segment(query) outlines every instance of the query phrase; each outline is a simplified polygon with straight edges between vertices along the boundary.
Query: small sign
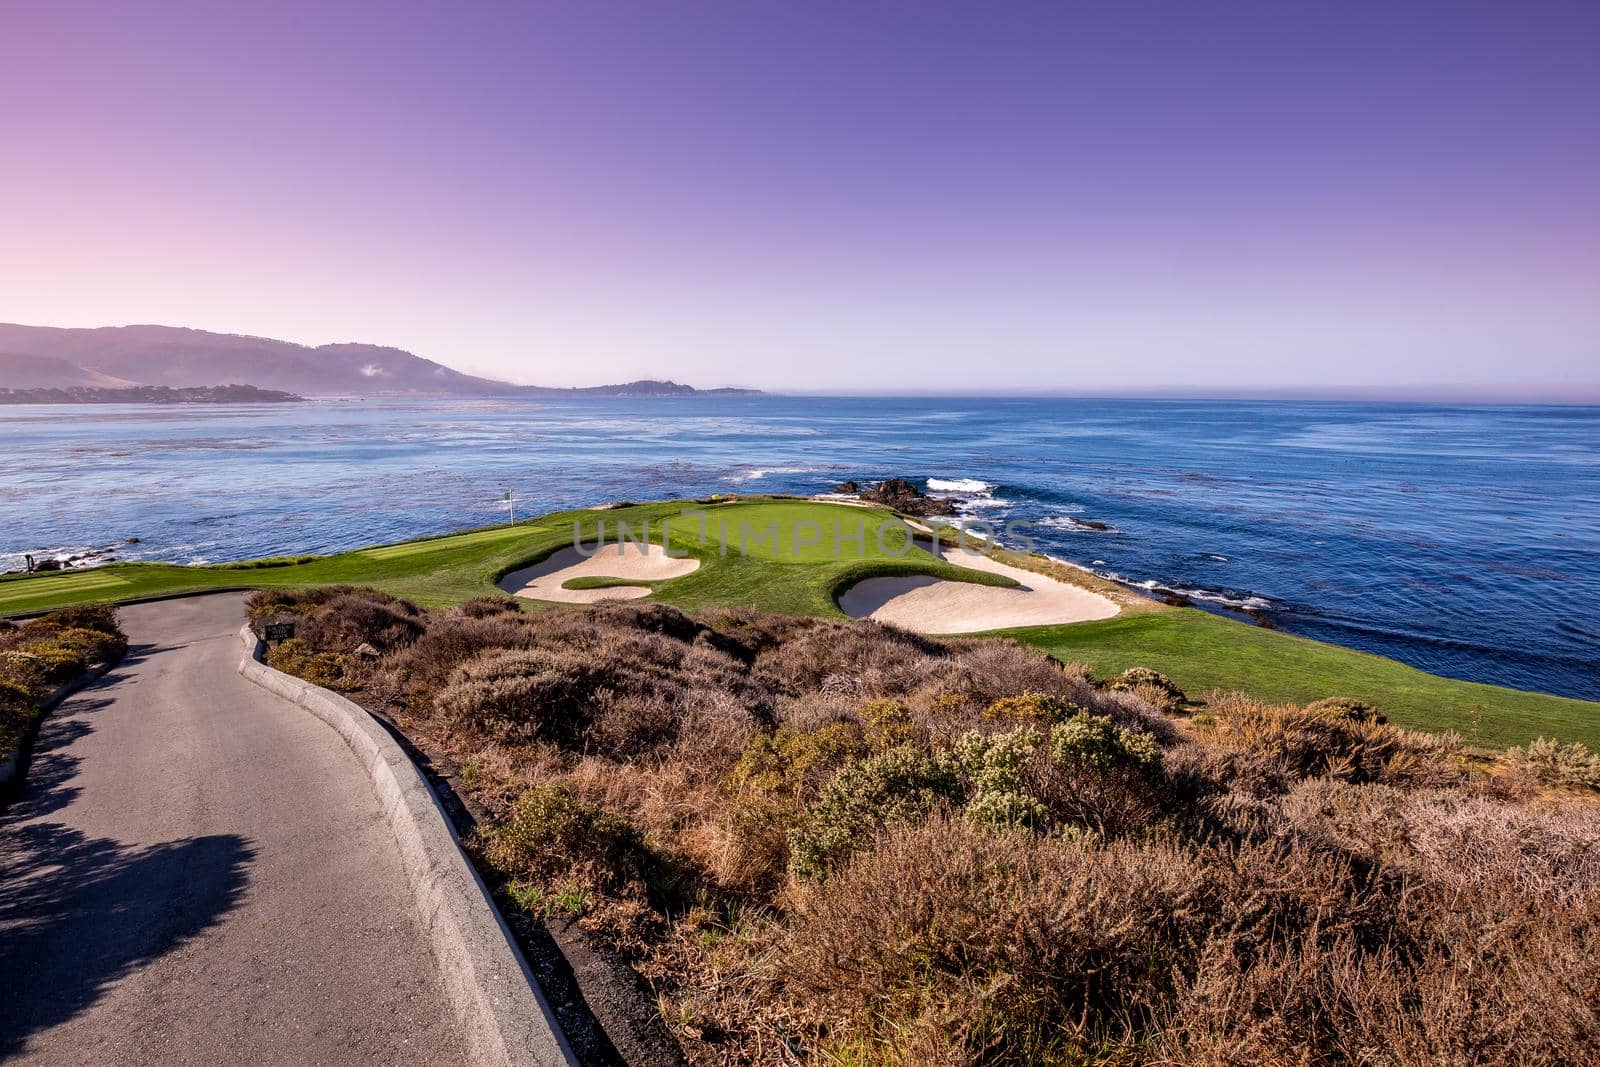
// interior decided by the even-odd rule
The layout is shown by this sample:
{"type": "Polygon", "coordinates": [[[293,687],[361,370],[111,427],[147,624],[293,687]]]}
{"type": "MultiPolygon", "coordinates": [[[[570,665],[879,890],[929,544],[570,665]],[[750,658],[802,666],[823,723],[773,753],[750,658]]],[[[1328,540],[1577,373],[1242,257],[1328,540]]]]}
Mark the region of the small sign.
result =
{"type": "Polygon", "coordinates": [[[295,624],[291,622],[282,622],[278,623],[266,623],[265,628],[265,639],[270,642],[290,640],[294,637],[295,629],[295,624]]]}

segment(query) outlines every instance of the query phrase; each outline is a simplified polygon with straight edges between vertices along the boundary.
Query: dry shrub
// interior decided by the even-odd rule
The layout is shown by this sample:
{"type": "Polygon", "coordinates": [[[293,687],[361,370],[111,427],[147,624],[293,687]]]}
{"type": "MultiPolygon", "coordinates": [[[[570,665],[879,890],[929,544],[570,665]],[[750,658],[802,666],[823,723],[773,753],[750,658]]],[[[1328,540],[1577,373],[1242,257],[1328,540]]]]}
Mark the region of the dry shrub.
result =
{"type": "Polygon", "coordinates": [[[1526,746],[1510,749],[1507,754],[1512,764],[1532,775],[1540,784],[1548,786],[1600,790],[1600,754],[1593,753],[1583,744],[1576,742],[1564,744],[1541,737],[1526,746]]]}
{"type": "Polygon", "coordinates": [[[443,684],[458,667],[485,651],[531,647],[535,643],[536,621],[532,616],[504,614],[475,617],[446,613],[432,617],[423,633],[400,653],[386,658],[383,667],[408,691],[425,695],[443,684]]]}
{"type": "Polygon", "coordinates": [[[101,663],[113,661],[125,653],[128,646],[127,638],[119,632],[106,632],[102,630],[79,627],[67,627],[56,632],[52,638],[55,643],[78,652],[90,663],[101,663]]]}
{"type": "Polygon", "coordinates": [[[1186,694],[1167,676],[1150,668],[1137,666],[1129,668],[1108,683],[1107,688],[1114,691],[1128,692],[1142,699],[1161,712],[1170,714],[1178,712],[1187,702],[1186,694]]]}
{"type": "Polygon", "coordinates": [[[1600,989],[1600,958],[1592,951],[1600,928],[1594,907],[1517,912],[1509,921],[1484,926],[1469,913],[1431,913],[1426,939],[1408,949],[1384,945],[1364,951],[1352,937],[1326,939],[1304,930],[1257,953],[1240,956],[1223,937],[1203,945],[1195,980],[1157,1019],[1151,1056],[1168,1062],[1287,1064],[1317,1063],[1469,1064],[1568,1064],[1593,1062],[1600,1053],[1600,1026],[1595,1007],[1600,989]]]}
{"type": "Polygon", "coordinates": [[[1590,806],[1571,805],[1541,810],[1513,807],[1474,794],[1439,792],[1412,798],[1403,809],[1408,835],[1417,857],[1420,876],[1443,896],[1454,897],[1498,890],[1513,891],[1515,898],[1541,907],[1551,904],[1572,904],[1584,899],[1600,902],[1600,827],[1590,806]]]}
{"type": "Polygon", "coordinates": [[[0,633],[0,679],[28,693],[30,704],[55,687],[79,677],[93,664],[114,661],[126,651],[128,641],[117,624],[115,609],[109,605],[91,604],[63,609],[18,624],[10,623],[0,633]]]}
{"type": "Polygon", "coordinates": [[[298,637],[283,641],[268,649],[265,655],[265,662],[275,669],[298,676],[319,686],[336,690],[346,690],[352,687],[354,680],[351,667],[345,656],[336,652],[319,651],[307,641],[298,637]]]}
{"type": "Polygon", "coordinates": [[[455,736],[477,733],[505,743],[522,744],[540,737],[591,751],[619,754],[640,752],[671,741],[691,718],[728,717],[730,702],[740,705],[739,718],[764,714],[768,697],[739,660],[723,651],[715,635],[680,612],[658,604],[639,607],[599,607],[581,612],[551,611],[537,615],[503,612],[475,616],[452,612],[435,619],[415,642],[384,665],[399,690],[410,692],[438,713],[455,736]]]}
{"type": "Polygon", "coordinates": [[[1318,707],[1272,706],[1233,693],[1207,702],[1213,722],[1200,728],[1206,737],[1263,757],[1278,766],[1285,774],[1295,777],[1330,776],[1353,782],[1372,781],[1418,773],[1419,764],[1436,754],[1420,750],[1408,741],[1406,732],[1338,705],[1318,707]]]}
{"type": "Polygon", "coordinates": [[[603,664],[580,651],[535,648],[487,651],[457,668],[434,698],[433,707],[453,729],[477,731],[504,743],[523,744],[539,738],[567,744],[576,744],[587,726],[589,697],[608,678],[603,664]]]}
{"type": "MultiPolygon", "coordinates": [[[[416,613],[420,633],[360,668],[363,699],[381,698],[421,743],[456,757],[463,787],[485,813],[477,850],[530,899],[575,885],[588,893],[583,927],[629,961],[660,997],[690,1059],[706,1063],[889,1062],[1570,1063],[1600,1059],[1600,823],[1588,798],[1540,796],[1528,773],[1476,777],[1455,739],[1397,730],[1367,705],[1340,698],[1297,709],[1220,695],[1182,724],[1162,712],[1182,697],[1145,672],[1098,689],[1085,672],[1005,640],[934,641],[870,623],[788,618],[741,609],[694,618],[662,605],[609,605],[528,613],[494,596],[451,610],[416,613]]],[[[304,654],[327,656],[406,609],[347,589],[274,597],[268,611],[316,619],[304,654]]]]}
{"type": "Polygon", "coordinates": [[[939,817],[918,825],[892,828],[825,883],[800,888],[792,895],[787,925],[767,965],[770,977],[807,1010],[815,1032],[827,1043],[881,1046],[884,1061],[911,1063],[981,1058],[1022,1063],[1049,1056],[1067,1059],[1094,1049],[1132,1046],[1138,1034],[1126,1021],[1139,1004],[1163,998],[1177,965],[1196,941],[1207,882],[1203,868],[1180,849],[1155,843],[1096,846],[1037,838],[1020,831],[996,833],[939,817]]]}
{"type": "Polygon", "coordinates": [[[761,672],[782,692],[840,692],[853,697],[900,696],[913,689],[931,659],[941,659],[949,653],[945,646],[926,637],[870,622],[841,622],[813,620],[809,626],[784,628],[785,638],[772,642],[756,655],[755,662],[761,672]]]}
{"type": "Polygon", "coordinates": [[[1410,825],[1405,813],[1410,800],[1405,792],[1389,786],[1371,783],[1352,785],[1330,777],[1299,782],[1284,799],[1280,807],[1287,829],[1314,848],[1340,851],[1371,864],[1404,865],[1412,854],[1410,825]]]}
{"type": "Polygon", "coordinates": [[[247,615],[256,622],[292,618],[296,623],[296,636],[318,651],[349,654],[365,643],[384,653],[411,644],[424,629],[423,613],[416,605],[375,589],[346,586],[332,586],[301,592],[266,590],[253,593],[247,600],[247,615]]]}
{"type": "Polygon", "coordinates": [[[459,614],[469,618],[484,618],[504,614],[521,612],[521,605],[513,597],[497,595],[489,595],[474,598],[463,603],[455,609],[459,614]]]}

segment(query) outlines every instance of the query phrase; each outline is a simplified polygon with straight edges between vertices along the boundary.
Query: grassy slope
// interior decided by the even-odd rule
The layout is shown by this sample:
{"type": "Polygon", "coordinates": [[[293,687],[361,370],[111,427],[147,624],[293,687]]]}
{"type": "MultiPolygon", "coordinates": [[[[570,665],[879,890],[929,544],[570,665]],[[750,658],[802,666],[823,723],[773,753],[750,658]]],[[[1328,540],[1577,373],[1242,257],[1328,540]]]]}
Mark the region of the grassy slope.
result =
{"type": "Polygon", "coordinates": [[[1087,663],[1097,675],[1113,674],[1134,665],[1148,666],[1168,674],[1193,697],[1214,689],[1241,690],[1268,702],[1303,703],[1333,694],[1363,699],[1383,709],[1394,723],[1419,729],[1459,731],[1472,745],[1499,746],[1522,743],[1540,735],[1584,742],[1600,749],[1600,704],[1438,677],[1378,656],[1239,623],[1192,609],[1172,609],[1121,616],[1098,622],[1007,631],[1010,635],[1065,660],[1087,663]]]}
{"type": "MultiPolygon", "coordinates": [[[[1335,694],[1363,698],[1381,707],[1397,722],[1425,729],[1454,729],[1485,745],[1521,743],[1541,734],[1600,745],[1600,704],[1438,678],[1389,660],[1196,612],[1141,602],[1122,616],[1101,622],[1010,631],[1010,635],[1106,675],[1136,664],[1160,669],[1193,695],[1215,688],[1242,690],[1266,700],[1299,702],[1335,694]]],[[[86,601],[114,601],[223,588],[300,587],[333,583],[369,584],[434,607],[493,591],[497,577],[571,543],[573,522],[591,539],[602,521],[613,539],[619,519],[659,542],[662,521],[698,505],[666,502],[602,512],[582,511],[551,514],[528,523],[368,549],[278,567],[121,564],[89,571],[0,579],[0,615],[34,612],[86,601]]],[[[1006,581],[993,575],[953,568],[917,549],[901,555],[897,531],[886,531],[881,549],[877,529],[890,518],[881,511],[796,501],[753,501],[708,506],[704,538],[696,515],[671,521],[672,546],[702,558],[702,568],[682,578],[656,583],[653,597],[693,611],[750,604],[791,613],[838,615],[835,595],[862,577],[896,573],[929,574],[994,584],[1006,581]],[[844,559],[833,556],[836,523],[844,559]]]]}

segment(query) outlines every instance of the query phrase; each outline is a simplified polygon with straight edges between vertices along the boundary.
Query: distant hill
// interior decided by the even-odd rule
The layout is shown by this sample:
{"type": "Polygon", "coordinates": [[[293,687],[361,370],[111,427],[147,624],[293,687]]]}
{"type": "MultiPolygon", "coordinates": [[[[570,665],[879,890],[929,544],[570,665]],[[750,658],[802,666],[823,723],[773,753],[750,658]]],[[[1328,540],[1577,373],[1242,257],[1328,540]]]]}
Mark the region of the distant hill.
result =
{"type": "Polygon", "coordinates": [[[522,386],[465,374],[398,348],[354,343],[331,344],[313,347],[273,339],[163,326],[135,326],[82,329],[0,324],[0,358],[0,388],[125,387],[135,385],[190,387],[246,383],[262,388],[310,395],[573,396],[654,396],[747,394],[753,390],[698,390],[672,382],[648,381],[573,389],[522,386]]]}
{"type": "Polygon", "coordinates": [[[0,386],[19,389],[117,388],[130,386],[136,383],[87,369],[65,360],[44,356],[16,354],[0,350],[0,386]]]}

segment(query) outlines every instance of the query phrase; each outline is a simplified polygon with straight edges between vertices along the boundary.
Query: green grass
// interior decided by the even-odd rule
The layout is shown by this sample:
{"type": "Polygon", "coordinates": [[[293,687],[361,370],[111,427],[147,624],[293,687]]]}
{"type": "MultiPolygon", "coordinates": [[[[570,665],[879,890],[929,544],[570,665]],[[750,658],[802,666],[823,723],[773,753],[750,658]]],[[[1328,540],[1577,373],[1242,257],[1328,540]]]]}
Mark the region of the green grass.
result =
{"type": "MultiPolygon", "coordinates": [[[[580,540],[616,539],[620,522],[634,535],[698,557],[703,565],[685,577],[649,583],[651,597],[693,611],[752,605],[775,611],[837,617],[836,595],[865,577],[922,574],[992,585],[1013,584],[1003,576],[957,568],[903,542],[903,533],[886,512],[826,503],[757,499],[706,504],[677,501],[551,514],[516,526],[500,526],[322,557],[294,557],[199,567],[130,563],[71,573],[0,578],[0,615],[27,614],[87,601],[118,601],[229,588],[303,587],[336,583],[371,585],[429,606],[445,606],[494,591],[498,578],[573,543],[576,523],[580,540]]],[[[1600,704],[1439,678],[1386,659],[1247,625],[1196,611],[1140,602],[1135,608],[1109,621],[1008,631],[1009,635],[1105,675],[1139,664],[1165,672],[1193,696],[1214,688],[1241,691],[1270,701],[1301,702],[1335,694],[1357,697],[1380,707],[1397,723],[1424,729],[1456,729],[1476,744],[1520,744],[1542,735],[1600,746],[1600,704]]],[[[600,588],[620,581],[595,575],[569,588],[600,588]]],[[[1093,586],[1095,580],[1058,572],[1093,586]]]]}
{"type": "Polygon", "coordinates": [[[653,588],[656,583],[651,581],[592,575],[571,578],[562,583],[561,588],[569,590],[587,590],[631,587],[642,588],[653,588]]]}
{"type": "Polygon", "coordinates": [[[860,561],[899,558],[915,551],[910,542],[911,530],[889,513],[874,509],[801,501],[776,501],[707,508],[703,516],[691,515],[674,521],[671,527],[674,544],[706,547],[722,557],[736,555],[768,561],[817,565],[849,560],[860,561]]]}
{"type": "Polygon", "coordinates": [[[1470,743],[1490,747],[1524,743],[1540,735],[1582,741],[1600,749],[1600,704],[1578,700],[1442,678],[1378,656],[1241,623],[1193,609],[1174,608],[1067,626],[1038,627],[1005,632],[1063,660],[1086,663],[1097,675],[1108,676],[1138,664],[1164,672],[1194,699],[1212,689],[1237,690],[1271,702],[1304,703],[1331,695],[1349,696],[1372,703],[1397,724],[1420,729],[1459,731],[1470,743]]]}

